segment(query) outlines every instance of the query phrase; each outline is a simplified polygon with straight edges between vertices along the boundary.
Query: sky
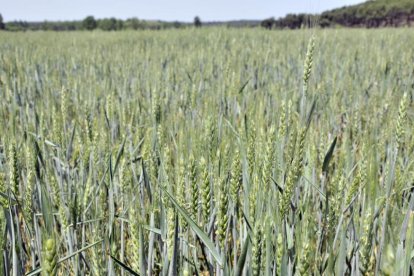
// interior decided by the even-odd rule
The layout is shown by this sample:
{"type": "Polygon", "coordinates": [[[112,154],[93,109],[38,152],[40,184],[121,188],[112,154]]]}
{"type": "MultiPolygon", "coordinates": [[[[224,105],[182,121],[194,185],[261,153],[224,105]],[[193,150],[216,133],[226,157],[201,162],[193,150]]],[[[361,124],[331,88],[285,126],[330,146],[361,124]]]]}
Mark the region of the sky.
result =
{"type": "Polygon", "coordinates": [[[276,18],[286,15],[288,13],[295,13],[304,12],[315,13],[334,8],[363,2],[363,0],[146,0],[148,1],[140,0],[0,0],[0,11],[5,21],[20,20],[30,21],[79,20],[91,15],[96,18],[113,17],[124,19],[132,17],[136,17],[149,20],[156,19],[168,21],[174,21],[174,20],[191,22],[196,15],[200,17],[202,21],[216,21],[240,19],[264,19],[272,16],[276,18]]]}

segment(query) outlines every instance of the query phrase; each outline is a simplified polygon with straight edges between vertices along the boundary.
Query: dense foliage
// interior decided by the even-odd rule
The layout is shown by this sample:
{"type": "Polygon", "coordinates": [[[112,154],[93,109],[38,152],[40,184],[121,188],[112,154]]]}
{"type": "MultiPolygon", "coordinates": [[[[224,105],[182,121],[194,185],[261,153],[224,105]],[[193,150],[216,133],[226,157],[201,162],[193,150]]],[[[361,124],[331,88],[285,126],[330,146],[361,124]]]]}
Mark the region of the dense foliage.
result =
{"type": "Polygon", "coordinates": [[[395,0],[391,1],[385,0],[372,0],[365,3],[348,7],[341,8],[326,12],[321,14],[321,23],[327,25],[333,25],[337,24],[343,26],[364,26],[369,27],[392,26],[404,26],[412,24],[414,21],[414,0],[395,0]]]}
{"type": "Polygon", "coordinates": [[[50,21],[38,22],[16,21],[5,22],[5,29],[9,31],[37,31],[42,30],[65,31],[88,30],[93,30],[97,29],[107,31],[131,30],[160,29],[181,28],[187,26],[191,26],[192,24],[177,22],[148,21],[144,20],[140,20],[137,18],[131,18],[124,20],[113,18],[96,19],[92,16],[87,16],[83,21],[50,21]]]}
{"type": "MultiPolygon", "coordinates": [[[[366,27],[370,28],[379,27],[390,27],[411,26],[414,21],[414,0],[370,0],[358,5],[348,6],[324,12],[321,14],[288,14],[282,18],[276,19],[273,17],[261,21],[255,20],[243,20],[216,22],[203,22],[203,25],[210,26],[245,27],[254,27],[261,26],[267,29],[297,29],[311,26],[332,27],[342,26],[343,27],[366,27]]],[[[2,24],[0,19],[0,29],[4,28],[10,31],[41,30],[67,31],[100,29],[106,31],[156,29],[185,28],[193,25],[197,27],[201,27],[201,20],[196,16],[193,23],[177,22],[170,22],[139,20],[138,18],[132,18],[124,20],[113,18],[96,19],[89,15],[82,21],[37,22],[15,21],[9,22],[2,24]]]]}
{"type": "Polygon", "coordinates": [[[413,127],[413,87],[414,33],[407,30],[339,30],[317,31],[285,31],[206,29],[193,29],[176,31],[37,33],[0,33],[0,193],[0,201],[3,211],[0,217],[1,266],[5,275],[22,275],[31,271],[45,275],[119,275],[133,273],[143,275],[194,275],[293,275],[373,275],[408,275],[413,272],[414,219],[413,170],[414,139],[410,131],[413,127]]]}
{"type": "Polygon", "coordinates": [[[296,29],[305,27],[311,24],[323,27],[332,27],[336,26],[353,27],[366,27],[370,28],[377,27],[384,27],[388,26],[392,27],[405,26],[409,26],[413,24],[414,20],[414,0],[371,0],[358,5],[348,6],[324,12],[318,15],[308,14],[289,14],[282,18],[278,19],[271,18],[262,21],[262,26],[268,28],[285,28],[296,29]]]}

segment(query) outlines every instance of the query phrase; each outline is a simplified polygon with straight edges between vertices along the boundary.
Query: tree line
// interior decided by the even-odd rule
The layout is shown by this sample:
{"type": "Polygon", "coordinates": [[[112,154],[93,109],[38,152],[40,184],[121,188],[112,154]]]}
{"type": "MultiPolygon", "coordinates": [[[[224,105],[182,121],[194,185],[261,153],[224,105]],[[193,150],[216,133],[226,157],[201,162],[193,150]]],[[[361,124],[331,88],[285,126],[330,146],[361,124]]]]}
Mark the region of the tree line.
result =
{"type": "MultiPolygon", "coordinates": [[[[278,19],[270,18],[260,21],[208,22],[204,25],[213,26],[221,25],[231,27],[254,27],[261,26],[267,29],[297,29],[305,27],[334,27],[338,26],[349,27],[388,27],[409,26],[414,24],[414,0],[372,0],[357,5],[349,6],[327,11],[317,15],[301,13],[299,14],[289,14],[284,17],[278,19]]],[[[91,15],[80,21],[38,22],[15,21],[4,23],[0,13],[0,30],[18,31],[35,30],[71,31],[80,30],[93,30],[98,29],[106,31],[152,29],[186,28],[192,25],[199,28],[203,25],[198,15],[194,18],[193,23],[150,21],[141,20],[137,18],[132,18],[124,20],[113,18],[96,19],[91,15]]]]}
{"type": "Polygon", "coordinates": [[[277,19],[272,18],[266,19],[261,22],[261,26],[268,29],[279,29],[283,28],[296,29],[301,28],[308,25],[324,27],[334,27],[338,26],[349,27],[365,27],[369,28],[382,27],[390,27],[409,26],[414,24],[414,0],[395,0],[391,1],[385,0],[376,0],[374,1],[368,1],[361,4],[339,8],[324,12],[318,15],[301,13],[302,14],[289,14],[284,17],[277,19]]]}
{"type": "Polygon", "coordinates": [[[37,22],[17,21],[3,22],[3,19],[0,13],[0,30],[17,31],[36,31],[40,30],[49,31],[65,31],[88,30],[95,30],[97,29],[105,31],[133,30],[154,29],[184,28],[193,25],[196,27],[201,27],[202,23],[200,18],[196,16],[193,23],[172,22],[154,21],[149,21],[141,20],[135,17],[124,20],[113,18],[115,17],[99,19],[96,19],[92,16],[88,16],[84,19],[80,21],[51,21],[37,22]]]}

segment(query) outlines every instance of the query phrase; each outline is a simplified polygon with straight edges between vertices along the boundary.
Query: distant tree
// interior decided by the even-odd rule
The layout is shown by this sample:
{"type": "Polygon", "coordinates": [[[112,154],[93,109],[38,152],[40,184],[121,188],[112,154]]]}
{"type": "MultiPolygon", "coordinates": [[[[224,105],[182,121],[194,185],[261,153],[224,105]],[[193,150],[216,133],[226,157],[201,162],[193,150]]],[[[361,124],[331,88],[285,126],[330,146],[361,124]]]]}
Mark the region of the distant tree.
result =
{"type": "Polygon", "coordinates": [[[194,19],[194,26],[198,28],[202,26],[202,23],[199,17],[200,16],[196,16],[194,19]]]}
{"type": "Polygon", "coordinates": [[[322,28],[326,28],[332,26],[332,23],[330,19],[326,17],[322,16],[321,17],[319,23],[319,24],[322,28]]]}
{"type": "Polygon", "coordinates": [[[114,19],[116,20],[115,26],[115,30],[122,30],[124,27],[124,21],[120,19],[118,20],[114,19]]]}
{"type": "Polygon", "coordinates": [[[5,24],[4,24],[2,15],[0,13],[0,30],[4,30],[5,28],[5,24]]]}
{"type": "Polygon", "coordinates": [[[13,22],[8,22],[7,26],[7,30],[12,31],[24,31],[28,29],[28,23],[23,21],[11,21],[13,22]]]}
{"type": "Polygon", "coordinates": [[[98,28],[105,31],[110,31],[121,30],[123,27],[123,22],[122,20],[118,20],[115,18],[104,18],[106,19],[99,20],[98,23],[98,28]]]}
{"type": "Polygon", "coordinates": [[[82,27],[87,30],[92,30],[96,29],[97,25],[97,23],[94,17],[93,16],[89,16],[85,18],[82,23],[82,27]]]}
{"type": "Polygon", "coordinates": [[[142,29],[143,27],[143,25],[138,18],[134,17],[134,18],[127,19],[124,23],[124,28],[127,29],[134,29],[132,30],[142,29]]]}
{"type": "Polygon", "coordinates": [[[287,14],[285,17],[280,19],[275,22],[275,26],[279,28],[283,28],[298,29],[302,27],[307,23],[307,19],[312,15],[302,14],[287,14]]]}
{"type": "Polygon", "coordinates": [[[176,28],[181,28],[181,24],[182,25],[180,22],[176,21],[175,20],[172,24],[173,27],[176,28]]]}
{"type": "Polygon", "coordinates": [[[275,19],[273,17],[271,18],[266,19],[261,22],[261,27],[271,30],[269,29],[272,29],[275,23],[275,19]]]}
{"type": "Polygon", "coordinates": [[[53,30],[53,24],[48,22],[48,21],[45,20],[45,21],[40,24],[40,26],[39,26],[41,30],[45,30],[45,31],[49,30],[53,30]]]}

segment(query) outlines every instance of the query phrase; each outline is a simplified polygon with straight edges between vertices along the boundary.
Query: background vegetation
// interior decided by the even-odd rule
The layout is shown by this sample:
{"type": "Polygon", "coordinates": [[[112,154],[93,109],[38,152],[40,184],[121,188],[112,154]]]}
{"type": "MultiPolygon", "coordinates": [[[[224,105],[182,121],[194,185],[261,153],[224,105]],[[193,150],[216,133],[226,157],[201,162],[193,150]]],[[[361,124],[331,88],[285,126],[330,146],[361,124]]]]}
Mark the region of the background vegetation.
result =
{"type": "Polygon", "coordinates": [[[414,1],[410,0],[395,0],[391,1],[385,0],[370,0],[357,5],[348,6],[324,12],[320,15],[304,14],[289,14],[282,18],[276,20],[272,18],[262,21],[261,25],[266,28],[285,28],[296,29],[313,24],[323,27],[334,27],[338,26],[347,27],[366,27],[370,28],[379,27],[390,27],[411,26],[414,21],[414,1]]]}
{"type": "MultiPolygon", "coordinates": [[[[307,26],[334,27],[365,27],[369,28],[380,27],[392,27],[411,26],[414,21],[414,1],[410,0],[370,0],[358,5],[348,6],[324,12],[318,15],[312,14],[289,14],[284,17],[276,19],[272,17],[264,20],[238,20],[223,22],[203,22],[203,25],[208,26],[247,27],[256,27],[261,26],[267,29],[299,29],[307,26]]],[[[0,30],[5,29],[11,31],[44,30],[64,31],[87,30],[91,30],[98,29],[106,31],[126,30],[159,29],[184,28],[192,26],[200,27],[201,20],[197,15],[192,23],[139,20],[138,18],[132,18],[124,20],[113,18],[96,19],[91,16],[86,17],[83,21],[41,22],[37,22],[15,21],[3,23],[0,15],[0,30]]]]}
{"type": "Polygon", "coordinates": [[[0,196],[3,212],[0,218],[1,265],[3,274],[84,275],[159,275],[227,274],[245,275],[372,274],[377,271],[384,275],[410,275],[413,271],[414,218],[413,173],[414,140],[409,130],[413,128],[413,84],[414,34],[407,30],[340,30],[316,31],[314,38],[308,31],[285,31],[206,29],[192,29],[178,31],[106,33],[102,32],[42,33],[0,33],[0,91],[3,98],[0,104],[0,196]]]}

